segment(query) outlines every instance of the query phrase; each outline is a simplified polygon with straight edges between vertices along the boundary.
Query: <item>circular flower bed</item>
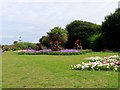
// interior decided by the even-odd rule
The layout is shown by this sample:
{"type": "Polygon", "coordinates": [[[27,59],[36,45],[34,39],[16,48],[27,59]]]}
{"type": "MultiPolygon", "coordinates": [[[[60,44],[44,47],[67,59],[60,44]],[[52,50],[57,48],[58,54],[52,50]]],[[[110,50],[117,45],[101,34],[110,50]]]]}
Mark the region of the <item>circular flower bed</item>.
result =
{"type": "Polygon", "coordinates": [[[58,51],[53,51],[50,49],[46,49],[44,50],[21,50],[17,51],[19,55],[77,55],[84,54],[88,52],[90,52],[90,50],[80,50],[70,49],[66,49],[58,51]]]}
{"type": "Polygon", "coordinates": [[[75,70],[91,70],[95,71],[104,70],[108,71],[109,70],[119,71],[120,65],[120,60],[119,62],[120,58],[118,55],[113,55],[115,56],[103,57],[104,58],[100,57],[96,56],[98,57],[93,57],[85,58],[89,60],[89,62],[87,63],[82,62],[82,64],[72,65],[71,65],[70,69],[75,70]]]}

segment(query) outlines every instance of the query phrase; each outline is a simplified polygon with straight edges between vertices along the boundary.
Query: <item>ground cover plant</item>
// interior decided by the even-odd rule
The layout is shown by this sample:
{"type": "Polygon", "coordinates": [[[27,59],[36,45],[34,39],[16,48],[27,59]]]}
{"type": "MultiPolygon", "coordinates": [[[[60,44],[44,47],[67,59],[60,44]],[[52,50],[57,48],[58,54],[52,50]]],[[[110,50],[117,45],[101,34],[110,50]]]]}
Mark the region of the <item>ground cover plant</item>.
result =
{"type": "Polygon", "coordinates": [[[70,70],[69,67],[71,65],[80,63],[85,62],[89,62],[86,60],[83,59],[89,57],[94,56],[98,56],[102,57],[116,55],[118,54],[116,53],[108,52],[110,53],[104,52],[93,52],[80,55],[75,56],[77,55],[65,56],[61,56],[55,55],[57,56],[49,55],[19,55],[15,52],[4,52],[2,58],[2,71],[3,69],[2,76],[2,87],[5,88],[117,88],[118,86],[118,72],[110,71],[90,71],[74,70],[70,70]]]}

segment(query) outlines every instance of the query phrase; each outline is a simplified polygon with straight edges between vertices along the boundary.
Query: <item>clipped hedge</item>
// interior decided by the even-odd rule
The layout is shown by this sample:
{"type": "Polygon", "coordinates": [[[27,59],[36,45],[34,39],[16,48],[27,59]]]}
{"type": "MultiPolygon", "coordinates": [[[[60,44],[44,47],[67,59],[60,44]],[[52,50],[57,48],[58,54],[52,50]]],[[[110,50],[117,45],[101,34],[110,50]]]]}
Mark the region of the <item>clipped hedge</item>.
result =
{"type": "Polygon", "coordinates": [[[75,52],[54,52],[56,51],[52,52],[18,52],[19,55],[79,55],[91,52],[91,50],[83,50],[85,51],[75,52]]]}

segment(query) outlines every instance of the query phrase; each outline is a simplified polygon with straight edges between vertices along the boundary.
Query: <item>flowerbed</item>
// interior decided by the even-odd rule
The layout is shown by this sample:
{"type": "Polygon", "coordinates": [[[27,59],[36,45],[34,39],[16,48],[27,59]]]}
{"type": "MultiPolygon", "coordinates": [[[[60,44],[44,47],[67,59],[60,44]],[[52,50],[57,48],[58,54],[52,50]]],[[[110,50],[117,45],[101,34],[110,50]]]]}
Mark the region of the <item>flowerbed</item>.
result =
{"type": "Polygon", "coordinates": [[[120,60],[120,57],[117,55],[112,55],[114,56],[104,57],[100,57],[98,56],[86,58],[84,59],[91,61],[92,62],[101,61],[105,61],[109,62],[116,61],[120,60]]]}
{"type": "Polygon", "coordinates": [[[115,56],[103,57],[104,58],[100,57],[96,56],[98,57],[93,57],[85,58],[89,60],[89,62],[87,63],[82,62],[82,64],[72,65],[71,65],[70,69],[75,70],[89,70],[98,71],[103,70],[107,71],[110,70],[119,71],[120,65],[120,60],[119,62],[120,58],[118,55],[113,55],[115,56]]]}
{"type": "Polygon", "coordinates": [[[32,50],[21,50],[17,51],[19,55],[77,55],[84,54],[90,52],[90,50],[80,50],[82,51],[78,50],[70,49],[66,49],[58,51],[53,51],[50,49],[46,49],[44,50],[38,50],[40,51],[32,50]]]}

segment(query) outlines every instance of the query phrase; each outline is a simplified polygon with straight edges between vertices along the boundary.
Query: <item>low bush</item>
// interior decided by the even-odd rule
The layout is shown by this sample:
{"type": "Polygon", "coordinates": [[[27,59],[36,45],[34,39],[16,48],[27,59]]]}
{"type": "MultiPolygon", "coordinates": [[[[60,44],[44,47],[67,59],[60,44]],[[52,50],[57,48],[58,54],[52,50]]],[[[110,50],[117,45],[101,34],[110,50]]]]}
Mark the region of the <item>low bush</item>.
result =
{"type": "Polygon", "coordinates": [[[26,49],[35,49],[36,48],[36,44],[28,42],[18,42],[16,43],[12,44],[14,45],[2,45],[1,47],[3,51],[12,51],[26,49]]]}
{"type": "Polygon", "coordinates": [[[17,42],[19,43],[15,43],[14,46],[20,49],[35,49],[36,48],[36,44],[28,42],[17,42]]]}
{"type": "Polygon", "coordinates": [[[13,51],[18,50],[20,49],[13,45],[4,45],[3,47],[2,45],[2,50],[5,51],[13,51]]]}
{"type": "Polygon", "coordinates": [[[102,34],[97,34],[99,35],[94,35],[89,38],[88,41],[90,42],[89,45],[90,43],[90,48],[94,51],[98,51],[96,52],[101,51],[102,51],[104,47],[103,44],[103,39],[101,35],[102,34]]]}

